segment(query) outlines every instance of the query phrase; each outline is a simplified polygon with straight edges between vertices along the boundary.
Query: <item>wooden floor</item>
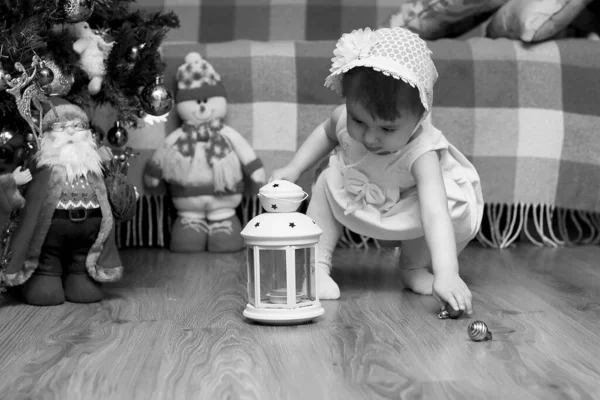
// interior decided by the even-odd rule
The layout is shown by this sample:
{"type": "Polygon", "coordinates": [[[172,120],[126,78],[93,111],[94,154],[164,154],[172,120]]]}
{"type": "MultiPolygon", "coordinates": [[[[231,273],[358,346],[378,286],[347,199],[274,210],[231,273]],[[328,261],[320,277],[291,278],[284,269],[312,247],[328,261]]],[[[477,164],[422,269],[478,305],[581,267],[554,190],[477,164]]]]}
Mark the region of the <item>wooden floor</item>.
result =
{"type": "Polygon", "coordinates": [[[270,327],[249,323],[240,316],[245,305],[244,253],[225,255],[181,255],[162,250],[139,249],[122,251],[127,273],[121,282],[107,286],[108,299],[96,305],[66,304],[54,307],[40,308],[22,305],[11,298],[0,299],[0,399],[261,399],[543,399],[598,399],[600,386],[600,247],[549,249],[524,245],[505,251],[484,249],[473,243],[461,256],[462,274],[473,292],[475,313],[472,319],[438,320],[435,299],[410,293],[399,286],[393,250],[340,250],[336,253],[334,275],[340,283],[342,299],[324,302],[326,313],[314,323],[292,327],[270,327]],[[470,342],[467,333],[467,325],[476,318],[487,323],[495,338],[490,342],[470,342]]]}

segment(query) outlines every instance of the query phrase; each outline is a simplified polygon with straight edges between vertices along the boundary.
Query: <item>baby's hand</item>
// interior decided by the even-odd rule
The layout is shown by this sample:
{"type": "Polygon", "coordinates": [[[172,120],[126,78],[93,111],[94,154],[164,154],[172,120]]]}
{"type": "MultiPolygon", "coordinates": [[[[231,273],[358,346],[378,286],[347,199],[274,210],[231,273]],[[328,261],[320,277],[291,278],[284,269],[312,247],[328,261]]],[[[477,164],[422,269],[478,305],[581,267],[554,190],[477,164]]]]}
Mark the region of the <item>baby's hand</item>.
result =
{"type": "Polygon", "coordinates": [[[454,274],[445,276],[434,277],[433,288],[433,295],[442,304],[446,301],[450,306],[456,310],[466,310],[466,314],[472,314],[472,296],[471,292],[464,281],[460,278],[458,274],[454,274]]]}
{"type": "Polygon", "coordinates": [[[297,170],[289,166],[284,167],[280,168],[273,171],[271,176],[269,182],[276,180],[286,180],[292,182],[296,182],[301,174],[297,170]]]}
{"type": "Polygon", "coordinates": [[[261,185],[265,183],[266,178],[266,174],[264,168],[259,168],[251,174],[250,179],[254,182],[261,185]]]}
{"type": "Polygon", "coordinates": [[[12,172],[13,178],[14,178],[17,185],[20,186],[25,184],[31,181],[32,177],[31,173],[29,169],[27,169],[23,171],[21,167],[19,166],[12,172]]]}

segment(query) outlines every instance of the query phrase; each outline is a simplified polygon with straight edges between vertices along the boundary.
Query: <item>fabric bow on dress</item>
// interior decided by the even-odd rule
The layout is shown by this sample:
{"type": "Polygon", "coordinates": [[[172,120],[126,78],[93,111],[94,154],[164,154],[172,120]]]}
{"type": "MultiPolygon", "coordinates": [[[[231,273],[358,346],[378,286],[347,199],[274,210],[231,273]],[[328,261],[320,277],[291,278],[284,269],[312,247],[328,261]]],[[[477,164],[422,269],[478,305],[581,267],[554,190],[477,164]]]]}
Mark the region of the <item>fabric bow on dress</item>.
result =
{"type": "Polygon", "coordinates": [[[345,171],[344,178],[344,189],[349,193],[355,196],[353,201],[348,204],[348,209],[343,213],[346,215],[364,207],[365,205],[369,204],[377,208],[381,207],[385,203],[386,199],[385,195],[382,189],[374,183],[370,182],[367,176],[355,169],[351,168],[345,171]]]}

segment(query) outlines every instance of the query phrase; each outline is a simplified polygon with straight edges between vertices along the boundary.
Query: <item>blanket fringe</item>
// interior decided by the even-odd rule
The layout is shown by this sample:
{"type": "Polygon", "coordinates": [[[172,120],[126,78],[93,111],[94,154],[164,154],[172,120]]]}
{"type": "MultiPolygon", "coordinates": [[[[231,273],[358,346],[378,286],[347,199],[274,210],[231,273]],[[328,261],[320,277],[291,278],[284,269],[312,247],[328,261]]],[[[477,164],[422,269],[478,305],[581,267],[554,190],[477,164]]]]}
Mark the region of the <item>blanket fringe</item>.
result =
{"type": "MultiPolygon", "coordinates": [[[[585,245],[600,245],[600,212],[593,212],[561,208],[546,204],[513,204],[487,203],[485,207],[482,226],[475,239],[485,247],[504,249],[509,248],[519,241],[527,241],[538,246],[551,247],[585,245]]],[[[141,195],[134,220],[117,223],[117,243],[120,248],[131,247],[165,247],[167,242],[174,219],[174,211],[168,198],[158,195],[141,195]]],[[[389,247],[388,243],[357,234],[345,228],[339,243],[340,247],[363,249],[389,247]]],[[[244,196],[237,213],[244,225],[263,211],[256,196],[244,196]]]]}
{"type": "Polygon", "coordinates": [[[506,249],[513,245],[518,239],[530,242],[540,247],[554,247],[584,245],[600,245],[600,213],[594,212],[560,208],[546,204],[521,204],[511,205],[497,204],[486,204],[483,224],[476,237],[483,246],[501,249],[506,249]]]}

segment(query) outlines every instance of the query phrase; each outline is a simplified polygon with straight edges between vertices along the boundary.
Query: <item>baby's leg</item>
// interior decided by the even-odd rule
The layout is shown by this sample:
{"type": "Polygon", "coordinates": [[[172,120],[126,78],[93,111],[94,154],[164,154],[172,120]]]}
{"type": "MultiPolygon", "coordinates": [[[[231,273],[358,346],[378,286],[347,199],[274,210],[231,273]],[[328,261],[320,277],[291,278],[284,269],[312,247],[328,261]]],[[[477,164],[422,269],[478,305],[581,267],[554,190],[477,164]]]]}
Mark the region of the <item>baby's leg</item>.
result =
{"type": "Polygon", "coordinates": [[[329,205],[324,186],[324,178],[322,173],[314,186],[312,195],[307,212],[307,216],[311,217],[323,231],[318,244],[318,258],[316,267],[316,271],[318,282],[318,294],[320,299],[338,299],[340,295],[339,287],[331,277],[332,255],[339,239],[342,233],[342,225],[335,219],[329,205]]]}
{"type": "MultiPolygon", "coordinates": [[[[401,245],[400,265],[401,271],[401,281],[405,287],[418,294],[431,295],[434,277],[431,271],[431,256],[424,236],[416,239],[403,241],[401,245]]],[[[471,240],[466,240],[456,244],[457,248],[457,256],[466,246],[471,240]]]]}

